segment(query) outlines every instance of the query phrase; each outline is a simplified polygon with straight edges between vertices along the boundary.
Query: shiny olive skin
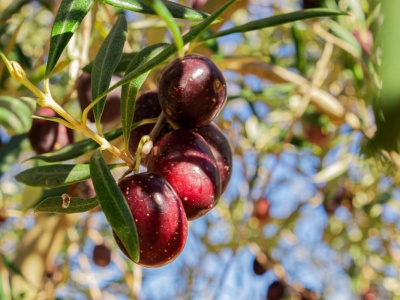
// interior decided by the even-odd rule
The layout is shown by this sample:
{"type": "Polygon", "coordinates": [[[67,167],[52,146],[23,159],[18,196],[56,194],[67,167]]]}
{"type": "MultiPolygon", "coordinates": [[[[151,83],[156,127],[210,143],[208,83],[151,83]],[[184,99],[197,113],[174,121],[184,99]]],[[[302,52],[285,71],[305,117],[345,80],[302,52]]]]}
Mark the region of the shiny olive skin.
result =
{"type": "Polygon", "coordinates": [[[188,220],[193,220],[203,215],[213,208],[217,203],[221,194],[221,190],[220,177],[216,161],[206,141],[198,134],[190,130],[179,129],[171,132],[162,137],[154,146],[148,157],[148,171],[161,174],[169,183],[177,193],[183,204],[188,220]]]}
{"type": "MultiPolygon", "coordinates": [[[[139,244],[140,258],[138,264],[147,267],[159,267],[168,264],[178,257],[185,245],[188,232],[188,227],[187,220],[182,203],[176,193],[164,178],[158,174],[150,173],[141,173],[126,177],[119,182],[119,186],[126,199],[136,226],[139,240],[139,244]]],[[[127,257],[129,256],[121,241],[114,233],[117,244],[127,257]]]]}
{"type": "Polygon", "coordinates": [[[196,54],[189,54],[180,59],[176,59],[166,66],[159,80],[159,98],[160,104],[168,120],[181,128],[189,129],[202,126],[211,122],[222,109],[226,101],[227,95],[226,86],[226,82],[222,73],[218,67],[208,58],[202,55],[196,54]]]}
{"type": "Polygon", "coordinates": [[[221,194],[225,191],[230,179],[232,170],[232,149],[230,144],[228,140],[221,131],[216,124],[212,122],[212,123],[199,127],[195,131],[203,137],[207,142],[216,160],[220,175],[221,179],[221,194]]]}

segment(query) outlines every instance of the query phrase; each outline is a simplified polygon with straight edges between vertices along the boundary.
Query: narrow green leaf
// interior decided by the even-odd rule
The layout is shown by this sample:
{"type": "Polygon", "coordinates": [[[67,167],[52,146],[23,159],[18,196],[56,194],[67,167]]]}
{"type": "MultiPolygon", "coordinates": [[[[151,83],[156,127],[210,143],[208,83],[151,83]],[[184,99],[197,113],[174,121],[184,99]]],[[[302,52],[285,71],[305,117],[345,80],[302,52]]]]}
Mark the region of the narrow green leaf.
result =
{"type": "Polygon", "coordinates": [[[29,102],[28,97],[23,100],[8,96],[0,96],[0,124],[7,130],[8,134],[12,135],[19,134],[27,132],[30,128],[32,123],[32,114],[35,106],[35,102],[33,99],[29,99],[34,103],[29,102]]]}
{"type": "Polygon", "coordinates": [[[235,33],[242,33],[265,28],[279,25],[296,21],[306,19],[320,17],[334,16],[341,15],[345,15],[346,13],[342,11],[320,8],[315,9],[307,9],[289,13],[277,15],[246,23],[242,25],[218,32],[212,35],[206,36],[201,39],[203,41],[220,37],[235,33]]]}
{"type": "MultiPolygon", "coordinates": [[[[127,74],[118,82],[108,89],[108,90],[101,94],[101,96],[105,96],[108,93],[116,88],[129,82],[135,78],[148,71],[152,69],[163,62],[171,56],[176,53],[176,48],[174,44],[171,44],[160,53],[156,56],[145,63],[141,65],[133,71],[127,74]]],[[[238,0],[230,0],[228,2],[202,22],[195,26],[185,35],[183,37],[184,44],[191,42],[207,29],[215,20],[219,18],[222,13],[238,0]]]]}
{"type": "Polygon", "coordinates": [[[90,160],[90,170],[93,183],[97,196],[99,202],[106,217],[114,232],[118,236],[125,247],[129,255],[135,262],[139,261],[139,244],[137,230],[131,213],[125,198],[114,179],[107,166],[104,160],[101,152],[98,149],[92,156],[90,160]]]}
{"type": "MultiPolygon", "coordinates": [[[[124,44],[126,39],[127,29],[127,23],[126,18],[121,14],[101,46],[96,56],[93,64],[92,79],[92,98],[95,99],[101,94],[108,89],[111,81],[112,75],[121,58],[124,44]]],[[[105,101],[105,97],[102,98],[93,108],[97,128],[100,133],[100,120],[104,109],[105,101]]]]}
{"type": "MultiPolygon", "coordinates": [[[[19,181],[27,185],[41,187],[51,188],[69,185],[76,182],[82,181],[86,179],[90,178],[90,171],[89,164],[76,164],[72,165],[65,164],[53,165],[40,166],[25,170],[14,177],[19,181]]],[[[110,170],[115,168],[121,166],[120,164],[112,164],[107,166],[110,170]]]]}
{"type": "Polygon", "coordinates": [[[179,57],[183,57],[184,56],[183,45],[183,40],[178,26],[173,17],[169,11],[161,0],[142,0],[145,4],[149,5],[166,24],[172,34],[179,57]]]}
{"type": "MultiPolygon", "coordinates": [[[[197,11],[188,7],[169,1],[163,1],[164,4],[169,11],[173,17],[181,19],[199,21],[208,18],[209,14],[202,12],[197,11]]],[[[144,4],[138,0],[100,0],[100,1],[112,6],[140,13],[147,14],[157,14],[151,7],[144,4]]]]}
{"type": "Polygon", "coordinates": [[[304,36],[304,30],[299,27],[297,22],[292,23],[291,33],[292,31],[292,36],[296,50],[296,68],[299,70],[300,74],[305,75],[306,70],[307,66],[307,57],[306,44],[307,46],[306,40],[304,36]]]}
{"type": "MultiPolygon", "coordinates": [[[[133,52],[129,53],[122,53],[122,57],[114,71],[114,74],[126,72],[125,71],[128,65],[136,55],[138,53],[136,52],[133,52]]],[[[93,63],[93,61],[92,61],[81,69],[83,70],[83,71],[90,74],[92,73],[93,63]]]]}
{"type": "MultiPolygon", "coordinates": [[[[54,151],[40,155],[29,158],[28,160],[32,160],[37,159],[45,161],[51,163],[60,162],[76,158],[95,149],[96,149],[100,146],[96,142],[91,139],[86,139],[68,145],[64,147],[54,151]]],[[[108,141],[114,140],[119,137],[123,134],[121,127],[112,131],[106,133],[104,136],[108,141]]],[[[153,123],[151,119],[147,120],[141,120],[143,121],[133,123],[131,130],[141,125],[153,123]]]]}
{"type": "Polygon", "coordinates": [[[45,76],[47,79],[56,65],[56,64],[69,41],[78,28],[81,22],[93,5],[94,1],[92,0],[62,0],[53,25],[51,35],[50,46],[45,76]]]}
{"type": "Polygon", "coordinates": [[[28,195],[26,194],[33,193],[28,197],[23,197],[22,203],[22,207],[23,211],[27,211],[29,209],[33,208],[41,202],[46,199],[51,197],[55,197],[64,194],[68,193],[68,186],[64,186],[55,188],[45,188],[33,187],[27,186],[23,193],[23,196],[28,195]]]}
{"type": "MultiPolygon", "coordinates": [[[[130,134],[135,107],[135,103],[137,94],[144,81],[145,81],[150,71],[148,71],[133,80],[128,84],[122,86],[121,97],[121,114],[123,135],[124,135],[125,148],[128,154],[130,134]]],[[[145,63],[157,55],[169,45],[165,43],[157,44],[145,48],[137,54],[127,67],[126,72],[129,72],[134,70],[139,66],[145,63]]]]}
{"type": "Polygon", "coordinates": [[[67,195],[63,196],[59,196],[47,198],[42,201],[35,207],[34,212],[60,213],[66,214],[81,213],[88,211],[98,206],[98,202],[97,197],[84,199],[86,198],[69,197],[67,195]]]}

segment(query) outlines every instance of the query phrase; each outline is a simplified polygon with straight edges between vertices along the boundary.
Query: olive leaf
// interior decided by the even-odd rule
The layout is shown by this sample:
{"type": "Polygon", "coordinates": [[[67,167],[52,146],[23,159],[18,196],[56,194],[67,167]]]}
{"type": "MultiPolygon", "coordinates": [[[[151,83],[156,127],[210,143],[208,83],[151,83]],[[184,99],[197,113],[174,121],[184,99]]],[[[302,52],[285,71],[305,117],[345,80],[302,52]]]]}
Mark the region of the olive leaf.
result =
{"type": "Polygon", "coordinates": [[[149,5],[166,24],[170,31],[174,40],[177,51],[180,57],[184,57],[183,44],[183,40],[178,26],[170,12],[166,7],[162,0],[142,0],[145,4],[149,5]]]}
{"type": "MultiPolygon", "coordinates": [[[[209,16],[209,14],[195,10],[190,8],[171,1],[162,1],[165,6],[173,17],[181,19],[188,20],[199,21],[204,19],[209,16]]],[[[144,4],[138,0],[100,0],[100,1],[112,6],[128,10],[139,13],[148,14],[157,14],[150,6],[144,4]]]]}
{"type": "MultiPolygon", "coordinates": [[[[127,29],[127,23],[126,18],[121,14],[102,44],[94,60],[91,81],[92,79],[92,98],[97,99],[109,86],[111,81],[112,75],[120,60],[121,59],[123,47],[126,39],[127,29]]],[[[99,102],[93,107],[93,111],[98,131],[101,132],[100,127],[100,120],[104,109],[105,101],[105,96],[103,96],[99,102]]]]}
{"type": "Polygon", "coordinates": [[[235,33],[242,33],[265,28],[279,25],[296,21],[306,19],[320,17],[344,15],[346,14],[345,12],[336,10],[321,8],[316,9],[307,9],[284,14],[276,15],[269,17],[249,22],[245,24],[233,27],[229,29],[221,31],[210,35],[204,36],[199,40],[204,41],[220,37],[235,33]]]}
{"type": "MultiPolygon", "coordinates": [[[[64,186],[90,178],[90,173],[89,164],[60,164],[56,165],[52,165],[40,166],[25,170],[14,177],[18,180],[18,181],[30,186],[44,187],[49,188],[64,186]]],[[[110,170],[118,167],[125,166],[122,164],[111,164],[107,166],[110,170]]]]}
{"type": "MultiPolygon", "coordinates": [[[[114,70],[114,74],[126,72],[125,71],[128,65],[137,54],[137,52],[132,52],[130,53],[122,53],[121,59],[120,60],[118,64],[114,70]]],[[[82,68],[83,71],[90,74],[92,73],[93,65],[93,61],[92,61],[82,68]]]]}
{"type": "Polygon", "coordinates": [[[91,198],[87,198],[69,197],[66,193],[65,195],[52,197],[47,198],[42,201],[34,208],[34,212],[60,213],[69,214],[76,213],[80,213],[88,211],[99,205],[98,201],[96,197],[91,198]]]}
{"type": "Polygon", "coordinates": [[[45,78],[48,78],[56,65],[64,49],[86,15],[93,5],[94,1],[92,0],[62,0],[53,25],[51,34],[49,54],[48,55],[48,60],[46,68],[45,78]]]}
{"type": "Polygon", "coordinates": [[[133,261],[138,262],[139,260],[139,242],[136,227],[128,205],[125,198],[114,179],[107,166],[100,150],[96,150],[96,151],[89,160],[91,176],[96,193],[98,201],[110,225],[115,233],[120,239],[133,261]]]}

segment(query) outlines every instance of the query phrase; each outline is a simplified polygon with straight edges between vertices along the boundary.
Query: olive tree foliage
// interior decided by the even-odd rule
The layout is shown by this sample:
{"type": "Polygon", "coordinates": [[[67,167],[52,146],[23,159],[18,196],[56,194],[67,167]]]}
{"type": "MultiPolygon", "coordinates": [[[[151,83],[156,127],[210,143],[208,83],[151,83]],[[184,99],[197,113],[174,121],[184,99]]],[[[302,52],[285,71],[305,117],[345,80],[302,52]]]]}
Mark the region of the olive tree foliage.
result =
{"type": "Polygon", "coordinates": [[[397,119],[400,95],[396,81],[399,70],[396,12],[400,5],[395,1],[362,0],[280,1],[194,1],[83,0],[35,1],[0,2],[0,257],[0,298],[9,299],[94,298],[121,297],[150,299],[229,298],[313,299],[375,296],[384,299],[400,297],[398,221],[399,209],[399,128],[397,119]],[[138,233],[124,197],[116,183],[130,172],[139,172],[141,144],[135,154],[128,152],[131,129],[158,122],[157,118],[132,123],[137,97],[143,92],[156,89],[160,73],[169,61],[187,53],[199,53],[213,60],[223,72],[227,81],[228,101],[215,121],[230,141],[234,155],[231,181],[216,207],[203,218],[190,223],[186,246],[180,257],[166,267],[151,269],[140,267],[138,233]],[[30,131],[33,122],[50,121],[60,125],[55,137],[73,133],[73,140],[54,142],[50,152],[36,153],[31,145],[45,134],[30,131]],[[121,118],[111,123],[100,122],[107,112],[107,95],[119,91],[121,118]],[[91,74],[90,105],[82,110],[78,99],[78,80],[83,74],[91,74]],[[132,260],[123,255],[113,239],[113,232],[118,235],[132,260]],[[95,194],[71,195],[81,182],[84,193],[91,189],[95,194]],[[38,116],[39,108],[50,108],[55,114],[51,116],[38,116]],[[91,110],[95,122],[87,121],[91,110]]]}

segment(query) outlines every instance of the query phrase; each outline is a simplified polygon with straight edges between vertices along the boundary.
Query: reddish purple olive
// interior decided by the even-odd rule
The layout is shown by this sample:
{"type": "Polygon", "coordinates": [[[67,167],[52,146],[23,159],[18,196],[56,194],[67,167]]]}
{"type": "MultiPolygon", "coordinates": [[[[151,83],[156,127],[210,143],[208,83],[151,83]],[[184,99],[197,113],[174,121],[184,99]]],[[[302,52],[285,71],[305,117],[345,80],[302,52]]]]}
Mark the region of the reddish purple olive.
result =
{"type": "Polygon", "coordinates": [[[104,244],[96,244],[93,250],[93,256],[92,254],[93,261],[96,265],[101,267],[105,267],[109,265],[111,261],[111,248],[104,244]]]}
{"type": "Polygon", "coordinates": [[[206,141],[198,134],[192,131],[180,129],[171,132],[162,137],[154,146],[148,157],[148,171],[161,174],[169,183],[176,192],[182,201],[188,220],[193,220],[203,215],[213,208],[217,203],[221,194],[221,190],[220,177],[216,161],[206,141]]]}
{"type": "Polygon", "coordinates": [[[222,73],[218,67],[207,57],[197,54],[188,54],[182,59],[178,58],[171,62],[164,70],[159,80],[159,98],[160,104],[168,120],[182,128],[190,129],[210,123],[221,110],[226,102],[227,95],[226,86],[226,82],[222,73]]]}
{"type": "MultiPolygon", "coordinates": [[[[139,241],[140,258],[138,264],[147,267],[159,267],[168,264],[178,257],[185,245],[188,232],[188,227],[186,215],[181,201],[173,189],[163,177],[158,174],[150,173],[141,173],[126,177],[120,181],[119,186],[126,199],[134,220],[137,229],[139,241]]],[[[114,232],[114,236],[118,245],[125,255],[129,257],[127,252],[121,241],[114,232]]]]}
{"type": "Polygon", "coordinates": [[[221,181],[221,194],[225,191],[230,179],[232,170],[232,149],[228,140],[227,139],[215,123],[212,123],[202,126],[196,129],[196,132],[200,134],[204,138],[208,144],[215,158],[219,170],[221,181]]]}
{"type": "MultiPolygon", "coordinates": [[[[44,120],[38,119],[33,119],[32,125],[30,130],[28,133],[28,138],[30,142],[32,148],[37,154],[41,154],[50,152],[58,149],[70,144],[74,142],[74,132],[70,129],[61,124],[51,121],[44,120]]],[[[42,107],[35,113],[40,116],[53,117],[59,117],[51,108],[42,107]]]]}
{"type": "Polygon", "coordinates": [[[267,293],[267,300],[276,300],[283,299],[285,292],[285,287],[281,281],[274,281],[269,287],[267,293]]]}
{"type": "MultiPolygon", "coordinates": [[[[121,88],[119,87],[112,91],[106,96],[106,100],[103,113],[101,117],[101,123],[106,124],[113,123],[121,118],[121,103],[120,105],[121,97],[121,88]]],[[[77,95],[80,105],[82,112],[92,101],[92,90],[91,77],[88,73],[83,73],[77,80],[76,85],[77,95]]],[[[90,110],[87,116],[89,121],[95,122],[93,111],[94,110],[90,110]]],[[[121,79],[119,76],[113,75],[111,81],[111,86],[117,82],[121,79]]]]}

